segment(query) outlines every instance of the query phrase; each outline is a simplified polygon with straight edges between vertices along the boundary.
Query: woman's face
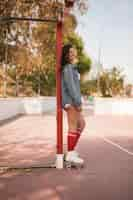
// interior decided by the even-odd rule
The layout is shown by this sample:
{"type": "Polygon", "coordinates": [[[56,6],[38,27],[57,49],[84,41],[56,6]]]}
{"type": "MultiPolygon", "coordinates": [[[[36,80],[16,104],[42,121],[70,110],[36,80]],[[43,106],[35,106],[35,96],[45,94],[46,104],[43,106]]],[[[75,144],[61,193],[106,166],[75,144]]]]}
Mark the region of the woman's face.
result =
{"type": "Polygon", "coordinates": [[[70,63],[76,63],[77,57],[77,50],[75,48],[71,48],[70,47],[69,52],[68,58],[70,63]]]}

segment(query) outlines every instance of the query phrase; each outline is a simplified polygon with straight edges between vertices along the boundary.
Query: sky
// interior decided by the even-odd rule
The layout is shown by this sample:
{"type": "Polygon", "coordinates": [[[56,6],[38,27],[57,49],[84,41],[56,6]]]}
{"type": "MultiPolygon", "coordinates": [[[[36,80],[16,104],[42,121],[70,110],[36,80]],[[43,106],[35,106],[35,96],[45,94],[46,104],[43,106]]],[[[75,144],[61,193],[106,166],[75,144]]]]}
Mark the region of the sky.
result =
{"type": "Polygon", "coordinates": [[[126,77],[126,81],[133,84],[133,0],[89,0],[89,9],[86,15],[77,17],[78,21],[78,25],[76,31],[82,38],[85,46],[85,50],[90,56],[93,61],[94,62],[98,60],[98,56],[99,48],[101,49],[101,55],[100,59],[102,64],[103,64],[104,68],[111,68],[114,66],[120,66],[123,70],[126,77]]]}

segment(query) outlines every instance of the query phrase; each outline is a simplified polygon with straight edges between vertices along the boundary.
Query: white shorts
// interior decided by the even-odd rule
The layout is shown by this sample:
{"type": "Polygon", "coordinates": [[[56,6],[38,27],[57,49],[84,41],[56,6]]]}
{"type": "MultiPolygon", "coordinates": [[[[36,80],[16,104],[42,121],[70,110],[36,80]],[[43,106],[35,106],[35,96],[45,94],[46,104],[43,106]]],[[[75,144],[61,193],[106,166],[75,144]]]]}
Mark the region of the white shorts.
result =
{"type": "Polygon", "coordinates": [[[66,109],[70,107],[72,105],[70,104],[65,104],[64,108],[66,109]]]}

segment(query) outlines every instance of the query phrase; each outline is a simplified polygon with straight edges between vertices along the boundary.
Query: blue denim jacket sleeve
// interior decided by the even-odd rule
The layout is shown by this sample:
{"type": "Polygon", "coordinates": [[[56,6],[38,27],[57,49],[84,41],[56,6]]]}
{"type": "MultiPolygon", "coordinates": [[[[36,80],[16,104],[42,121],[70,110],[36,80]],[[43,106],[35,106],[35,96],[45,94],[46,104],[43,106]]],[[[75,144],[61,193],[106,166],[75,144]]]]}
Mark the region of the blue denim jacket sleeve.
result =
{"type": "Polygon", "coordinates": [[[73,100],[75,106],[80,106],[81,104],[81,100],[80,85],[79,80],[77,76],[74,77],[73,69],[71,65],[70,65],[66,67],[65,66],[64,73],[64,81],[69,94],[73,100]]]}

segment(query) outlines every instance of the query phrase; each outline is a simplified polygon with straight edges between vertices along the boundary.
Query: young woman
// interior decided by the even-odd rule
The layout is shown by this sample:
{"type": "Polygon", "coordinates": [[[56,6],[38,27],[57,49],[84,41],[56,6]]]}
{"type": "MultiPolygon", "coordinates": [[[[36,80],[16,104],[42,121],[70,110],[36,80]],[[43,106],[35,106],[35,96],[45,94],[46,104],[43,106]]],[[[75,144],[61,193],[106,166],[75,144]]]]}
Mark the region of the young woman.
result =
{"type": "Polygon", "coordinates": [[[77,68],[77,50],[70,44],[63,46],[62,59],[62,105],[67,114],[68,128],[67,148],[68,150],[65,159],[68,162],[76,164],[82,164],[84,163],[83,159],[80,158],[78,154],[75,150],[75,148],[80,137],[82,132],[83,132],[85,126],[85,122],[84,118],[82,114],[82,106],[80,89],[80,85],[79,74],[77,68]]]}

